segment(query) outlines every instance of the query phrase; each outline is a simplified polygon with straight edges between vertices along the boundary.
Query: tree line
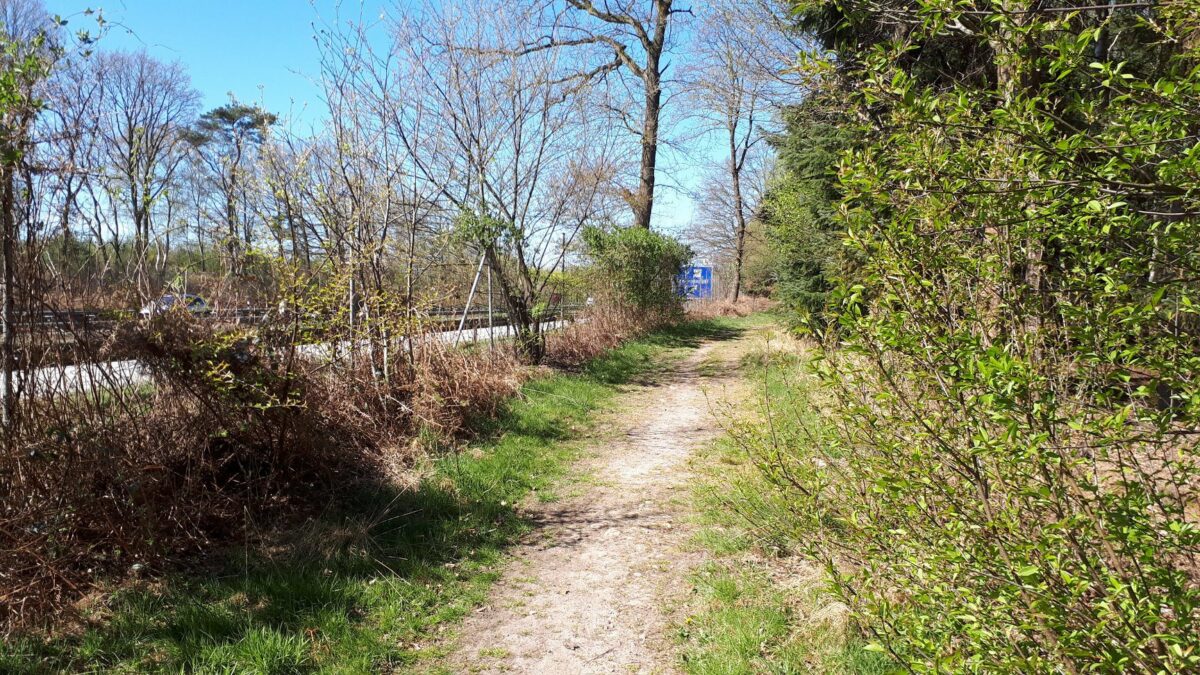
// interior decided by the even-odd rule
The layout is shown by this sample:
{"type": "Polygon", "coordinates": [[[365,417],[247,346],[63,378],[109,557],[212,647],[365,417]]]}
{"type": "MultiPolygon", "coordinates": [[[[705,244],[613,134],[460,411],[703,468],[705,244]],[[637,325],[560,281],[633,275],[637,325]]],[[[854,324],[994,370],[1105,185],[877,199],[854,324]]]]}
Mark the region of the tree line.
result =
{"type": "Polygon", "coordinates": [[[735,300],[771,160],[762,133],[780,105],[801,91],[781,74],[802,41],[775,0],[682,7],[668,0],[593,3],[589,1],[423,4],[373,22],[339,14],[317,22],[319,96],[329,118],[310,132],[285,113],[240,99],[204,111],[185,64],[163,61],[144,51],[107,48],[103,13],[52,18],[37,0],[4,0],[9,63],[25,57],[38,64],[18,86],[24,99],[7,113],[24,121],[6,126],[13,237],[27,272],[39,278],[15,296],[23,309],[41,304],[136,307],[166,290],[200,291],[227,305],[264,304],[271,292],[269,260],[287,260],[319,275],[346,275],[360,294],[400,287],[409,306],[462,303],[479,260],[494,276],[505,306],[537,343],[531,312],[547,297],[549,279],[575,248],[584,225],[650,227],[664,177],[660,158],[667,148],[686,148],[702,136],[723,149],[716,156],[685,159],[709,167],[698,195],[704,206],[691,233],[703,255],[735,267],[735,300]],[[764,29],[749,35],[733,27],[762,22],[764,29]]]}

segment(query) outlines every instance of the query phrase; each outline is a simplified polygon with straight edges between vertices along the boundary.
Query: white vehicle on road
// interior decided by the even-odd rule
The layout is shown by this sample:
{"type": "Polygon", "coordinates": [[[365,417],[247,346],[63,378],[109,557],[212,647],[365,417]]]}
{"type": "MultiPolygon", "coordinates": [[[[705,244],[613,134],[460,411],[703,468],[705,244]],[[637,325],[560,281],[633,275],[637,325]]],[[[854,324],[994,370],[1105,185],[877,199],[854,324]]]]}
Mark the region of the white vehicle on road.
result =
{"type": "Polygon", "coordinates": [[[202,297],[192,294],[167,294],[141,308],[139,314],[144,318],[164,313],[178,306],[182,306],[191,314],[200,316],[209,314],[211,311],[207,303],[202,297]]]}

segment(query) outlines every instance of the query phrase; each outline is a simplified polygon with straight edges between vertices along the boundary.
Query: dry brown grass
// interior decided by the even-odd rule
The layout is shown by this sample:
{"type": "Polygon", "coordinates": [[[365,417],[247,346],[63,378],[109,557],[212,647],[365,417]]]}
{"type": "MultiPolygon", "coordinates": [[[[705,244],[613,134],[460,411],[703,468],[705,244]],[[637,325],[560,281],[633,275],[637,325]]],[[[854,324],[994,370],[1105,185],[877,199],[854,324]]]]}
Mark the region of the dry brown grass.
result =
{"type": "Polygon", "coordinates": [[[728,300],[696,301],[688,303],[687,308],[688,316],[695,319],[708,319],[722,317],[742,317],[772,309],[778,303],[768,298],[747,296],[743,296],[736,303],[728,300]]]}
{"type": "Polygon", "coordinates": [[[563,330],[549,335],[546,342],[546,363],[555,367],[574,369],[605,352],[670,320],[670,317],[658,317],[623,308],[597,306],[589,310],[574,323],[563,330]]]}
{"type": "MultiPolygon", "coordinates": [[[[27,395],[20,406],[21,427],[0,459],[0,632],[53,619],[98,585],[164,568],[164,563],[249,537],[255,529],[317,509],[353,484],[375,481],[411,484],[421,456],[469,432],[473,420],[493,416],[533,372],[508,345],[458,348],[409,330],[410,343],[394,337],[385,360],[370,338],[352,356],[345,352],[322,358],[305,357],[298,325],[277,325],[253,330],[216,327],[179,312],[124,328],[101,351],[80,355],[79,362],[135,356],[151,377],[146,385],[114,387],[101,382],[70,393],[27,395]]],[[[626,312],[595,310],[581,322],[548,336],[547,363],[574,368],[660,322],[626,312]]]]}

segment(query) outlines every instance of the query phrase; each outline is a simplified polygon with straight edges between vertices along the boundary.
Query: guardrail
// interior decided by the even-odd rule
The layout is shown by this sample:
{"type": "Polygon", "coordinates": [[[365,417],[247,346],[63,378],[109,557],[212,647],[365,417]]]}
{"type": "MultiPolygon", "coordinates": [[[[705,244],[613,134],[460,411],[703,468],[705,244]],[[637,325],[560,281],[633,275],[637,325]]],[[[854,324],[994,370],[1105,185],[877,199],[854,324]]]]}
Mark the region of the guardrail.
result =
{"type": "MultiPolygon", "coordinates": [[[[120,323],[139,319],[142,315],[138,312],[130,310],[56,310],[36,313],[17,313],[14,322],[14,329],[25,331],[31,331],[37,328],[57,328],[68,331],[88,331],[114,327],[120,323]]],[[[224,309],[217,308],[197,314],[198,318],[209,321],[256,324],[265,321],[275,310],[264,308],[246,308],[224,309]]],[[[461,320],[464,313],[462,308],[436,308],[431,311],[414,315],[420,320],[435,324],[461,320]]],[[[494,325],[507,325],[507,312],[503,310],[489,310],[484,307],[466,311],[467,322],[472,323],[491,317],[494,325]]],[[[555,320],[560,317],[571,317],[583,310],[585,305],[563,305],[551,308],[542,320],[555,320]]]]}
{"type": "MultiPolygon", "coordinates": [[[[62,366],[88,361],[93,353],[122,325],[138,321],[141,317],[139,313],[131,311],[81,310],[65,310],[18,314],[14,323],[14,336],[18,344],[17,360],[21,367],[32,362],[47,366],[62,366]]],[[[413,316],[419,323],[419,329],[412,332],[455,333],[461,324],[464,334],[485,331],[490,327],[503,329],[510,325],[507,312],[500,310],[489,311],[486,307],[469,310],[463,322],[463,309],[438,308],[413,316]]],[[[215,309],[196,317],[201,320],[224,324],[242,325],[251,328],[264,325],[278,314],[277,310],[262,308],[215,309]]],[[[586,305],[564,305],[552,308],[540,318],[543,325],[573,319],[586,305]]],[[[321,317],[314,316],[305,331],[316,337],[322,334],[321,317]]]]}

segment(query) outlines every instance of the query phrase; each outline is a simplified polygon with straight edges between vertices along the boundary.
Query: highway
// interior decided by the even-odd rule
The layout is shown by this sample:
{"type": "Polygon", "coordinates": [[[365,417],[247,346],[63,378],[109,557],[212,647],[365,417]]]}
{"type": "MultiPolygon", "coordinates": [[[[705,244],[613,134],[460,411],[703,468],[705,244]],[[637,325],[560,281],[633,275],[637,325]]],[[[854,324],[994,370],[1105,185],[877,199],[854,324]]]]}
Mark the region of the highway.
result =
{"type": "MultiPolygon", "coordinates": [[[[150,382],[151,375],[147,368],[135,359],[102,363],[48,367],[31,371],[17,371],[14,375],[14,385],[22,396],[31,394],[38,397],[67,394],[84,391],[100,391],[134,387],[150,382]]],[[[497,326],[492,328],[483,327],[439,332],[426,334],[429,339],[449,344],[458,339],[462,344],[511,338],[514,330],[508,326],[497,326]]],[[[350,346],[349,342],[344,341],[334,344],[314,344],[298,346],[300,355],[316,360],[328,360],[332,355],[348,353],[350,346]]],[[[559,320],[542,324],[543,333],[558,330],[569,324],[570,320],[559,320]]],[[[8,396],[3,384],[0,380],[0,397],[8,396]]]]}

